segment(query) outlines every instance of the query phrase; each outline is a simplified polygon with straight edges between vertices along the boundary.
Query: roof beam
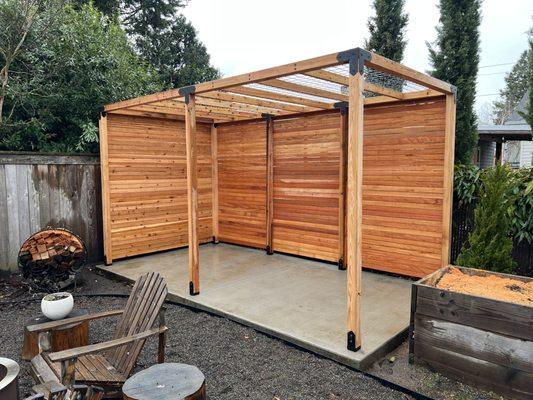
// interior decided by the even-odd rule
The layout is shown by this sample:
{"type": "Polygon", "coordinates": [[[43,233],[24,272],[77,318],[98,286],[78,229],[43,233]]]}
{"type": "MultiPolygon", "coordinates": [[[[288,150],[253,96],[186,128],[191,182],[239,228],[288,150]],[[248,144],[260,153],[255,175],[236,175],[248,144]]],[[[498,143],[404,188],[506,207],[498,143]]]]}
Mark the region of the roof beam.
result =
{"type": "Polygon", "coordinates": [[[256,97],[261,98],[281,101],[315,108],[320,109],[334,109],[334,103],[330,103],[317,101],[290,95],[258,89],[246,87],[234,87],[224,91],[233,93],[242,94],[256,97]]]}
{"type": "Polygon", "coordinates": [[[255,83],[266,80],[290,75],[342,64],[345,62],[338,59],[338,53],[333,53],[328,55],[309,59],[280,66],[261,70],[232,77],[224,78],[209,82],[201,83],[195,86],[195,93],[197,94],[214,90],[226,89],[246,84],[255,83]]]}
{"type": "Polygon", "coordinates": [[[410,81],[422,85],[426,87],[443,93],[450,94],[454,93],[455,89],[453,85],[428,75],[422,73],[379,55],[375,53],[371,53],[371,59],[365,61],[365,65],[372,68],[410,81]]]}
{"type": "MultiPolygon", "coordinates": [[[[251,118],[260,117],[262,113],[253,113],[233,111],[223,108],[218,108],[201,105],[196,105],[197,113],[199,116],[211,118],[220,117],[244,117],[251,118]]],[[[184,111],[185,103],[183,102],[173,102],[173,104],[165,104],[161,105],[155,104],[148,104],[131,107],[129,109],[140,111],[154,112],[158,112],[171,114],[172,113],[180,115],[184,115],[185,109],[184,111]]]]}
{"type": "MultiPolygon", "coordinates": [[[[164,113],[159,111],[153,112],[139,110],[127,108],[108,111],[107,114],[133,116],[153,118],[157,118],[175,120],[179,120],[184,121],[184,115],[175,113],[164,113]]],[[[215,120],[211,117],[207,118],[197,118],[197,122],[208,123],[213,123],[215,120]]],[[[235,120],[235,118],[227,118],[224,120],[229,122],[235,120]]],[[[217,122],[221,122],[219,119],[217,122]]]]}

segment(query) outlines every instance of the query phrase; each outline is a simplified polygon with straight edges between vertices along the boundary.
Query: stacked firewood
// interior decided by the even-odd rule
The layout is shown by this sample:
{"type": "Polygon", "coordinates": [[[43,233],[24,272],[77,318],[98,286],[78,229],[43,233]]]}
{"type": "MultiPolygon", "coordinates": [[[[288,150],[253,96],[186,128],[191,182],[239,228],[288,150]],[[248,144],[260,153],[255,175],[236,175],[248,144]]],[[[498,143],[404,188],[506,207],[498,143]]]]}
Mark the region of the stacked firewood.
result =
{"type": "Polygon", "coordinates": [[[74,276],[82,268],[86,261],[87,256],[85,247],[81,240],[75,234],[63,229],[48,229],[36,233],[26,240],[19,251],[18,259],[19,267],[24,278],[30,281],[31,285],[42,290],[60,290],[72,283],[74,276]]]}

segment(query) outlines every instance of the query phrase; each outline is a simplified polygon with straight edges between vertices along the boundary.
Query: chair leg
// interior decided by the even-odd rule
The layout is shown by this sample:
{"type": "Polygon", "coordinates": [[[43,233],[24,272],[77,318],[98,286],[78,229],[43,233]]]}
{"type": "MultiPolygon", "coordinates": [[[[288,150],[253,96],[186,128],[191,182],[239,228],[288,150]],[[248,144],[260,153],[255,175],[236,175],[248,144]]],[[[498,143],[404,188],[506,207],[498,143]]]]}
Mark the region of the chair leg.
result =
{"type": "Polygon", "coordinates": [[[75,381],[75,368],[76,358],[70,358],[72,359],[63,360],[61,363],[61,383],[66,386],[69,392],[72,392],[74,387],[75,381]]]}
{"type": "MultiPolygon", "coordinates": [[[[166,335],[166,331],[159,334],[158,347],[158,358],[157,362],[160,363],[164,363],[165,357],[166,335]]],[[[162,307],[159,314],[159,326],[160,328],[165,326],[165,309],[166,308],[162,307]]]]}

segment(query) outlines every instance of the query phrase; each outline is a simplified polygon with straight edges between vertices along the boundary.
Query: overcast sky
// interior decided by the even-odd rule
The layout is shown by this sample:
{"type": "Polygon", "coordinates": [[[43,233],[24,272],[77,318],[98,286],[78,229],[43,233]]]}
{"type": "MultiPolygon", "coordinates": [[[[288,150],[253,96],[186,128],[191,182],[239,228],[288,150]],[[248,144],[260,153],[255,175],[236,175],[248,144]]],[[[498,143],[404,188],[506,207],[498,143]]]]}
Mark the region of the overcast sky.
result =
{"type": "MultiPolygon", "coordinates": [[[[212,58],[212,64],[219,68],[224,76],[229,76],[309,58],[363,45],[368,33],[366,24],[371,11],[372,0],[280,0],[259,1],[249,0],[191,0],[184,10],[185,16],[193,23],[212,58]]],[[[481,41],[481,57],[478,81],[478,107],[497,98],[493,95],[504,85],[504,72],[508,72],[513,65],[488,66],[513,63],[527,47],[527,31],[533,24],[533,0],[484,0],[482,8],[481,41]]],[[[409,15],[407,34],[408,41],[403,64],[422,71],[429,70],[428,55],[425,41],[435,41],[439,13],[437,0],[406,0],[406,10],[409,15]]]]}

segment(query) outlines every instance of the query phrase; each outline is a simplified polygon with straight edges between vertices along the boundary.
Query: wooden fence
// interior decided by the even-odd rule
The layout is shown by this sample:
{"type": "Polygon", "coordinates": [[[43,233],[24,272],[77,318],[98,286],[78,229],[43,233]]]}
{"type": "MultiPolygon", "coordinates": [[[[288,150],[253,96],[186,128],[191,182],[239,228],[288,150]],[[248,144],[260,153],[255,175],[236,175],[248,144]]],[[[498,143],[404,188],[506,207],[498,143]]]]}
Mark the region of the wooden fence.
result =
{"type": "Polygon", "coordinates": [[[100,174],[99,157],[92,155],[47,155],[32,153],[12,153],[0,152],[0,270],[17,271],[17,257],[20,246],[31,234],[47,227],[62,227],[70,230],[80,236],[87,247],[89,263],[103,260],[100,174]]]}
{"type": "MultiPolygon", "coordinates": [[[[470,233],[474,227],[474,216],[475,202],[459,207],[454,207],[452,218],[452,232],[451,259],[452,265],[456,260],[464,244],[466,244],[470,233]]],[[[512,254],[517,264],[517,269],[516,274],[526,276],[533,277],[533,245],[525,240],[519,241],[515,241],[512,254]]]]}

